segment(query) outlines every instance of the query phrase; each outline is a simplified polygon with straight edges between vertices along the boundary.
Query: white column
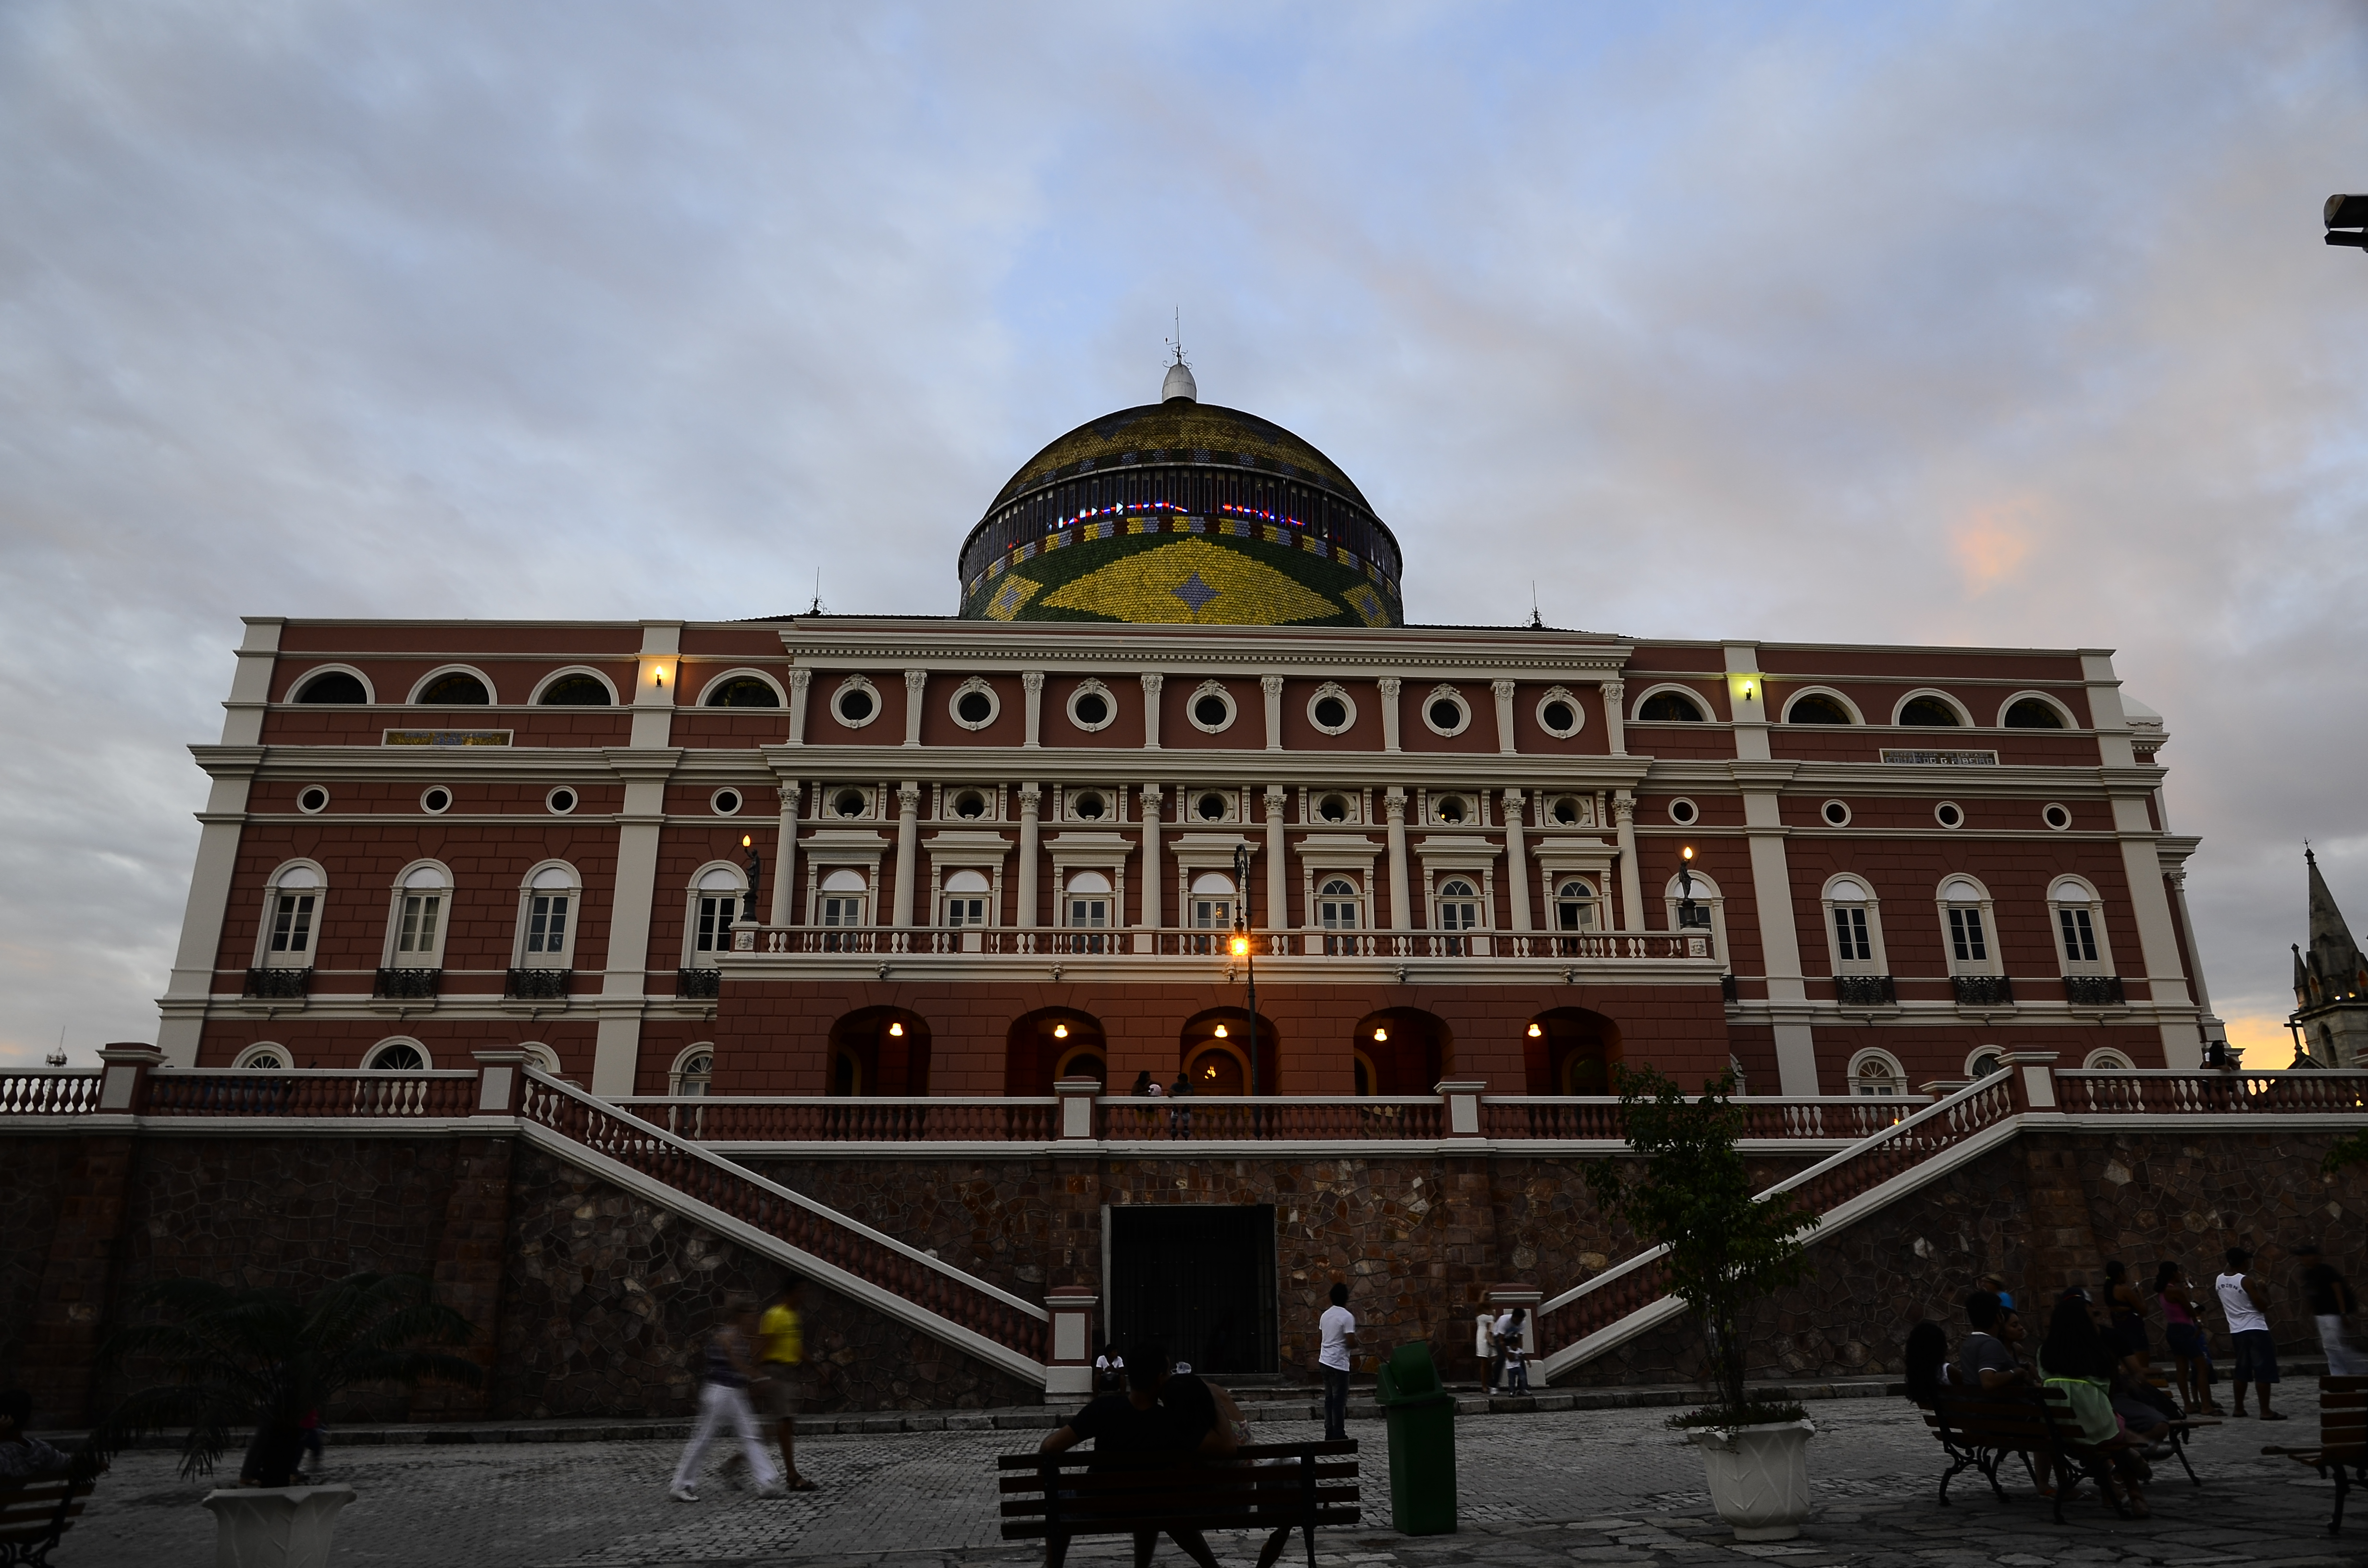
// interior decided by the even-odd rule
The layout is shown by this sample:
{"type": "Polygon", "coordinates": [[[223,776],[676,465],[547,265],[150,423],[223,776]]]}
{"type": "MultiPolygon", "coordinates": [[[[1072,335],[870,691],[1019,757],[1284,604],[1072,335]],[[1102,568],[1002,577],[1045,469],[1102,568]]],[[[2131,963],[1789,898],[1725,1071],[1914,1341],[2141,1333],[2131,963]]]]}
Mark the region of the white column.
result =
{"type": "MultiPolygon", "coordinates": [[[[1797,924],[1778,795],[1770,790],[1745,790],[1743,797],[1753,889],[1769,1000],[1775,1017],[1773,1031],[1781,1093],[1788,1096],[1808,1096],[1821,1093],[1813,1031],[1805,1020],[1807,1006],[1797,924]]],[[[1763,723],[1756,732],[1764,744],[1767,732],[1763,723]]],[[[1730,969],[1734,969],[1732,955],[1722,953],[1730,969]]]]}
{"type": "Polygon", "coordinates": [[[1281,727],[1281,699],[1284,682],[1280,675],[1269,675],[1261,677],[1266,727],[1266,750],[1280,751],[1283,749],[1281,727]]]}
{"type": "Polygon", "coordinates": [[[777,846],[768,923],[775,927],[792,925],[795,850],[803,781],[785,780],[780,785],[777,846]]]}
{"type": "Polygon", "coordinates": [[[1601,682],[1600,687],[1605,711],[1610,756],[1627,756],[1624,741],[1624,683],[1617,679],[1601,682]]]}
{"type": "Polygon", "coordinates": [[[1513,706],[1515,682],[1501,678],[1492,683],[1500,754],[1511,755],[1517,752],[1513,706]]]}
{"type": "Polygon", "coordinates": [[[1041,790],[1035,782],[1024,782],[1019,786],[1020,832],[1016,893],[1015,926],[1026,929],[1037,925],[1038,888],[1041,835],[1040,816],[1041,790]]]}
{"type": "Polygon", "coordinates": [[[1042,699],[1045,678],[1043,672],[1031,670],[1023,673],[1023,687],[1025,694],[1025,734],[1023,745],[1030,748],[1040,746],[1042,707],[1042,699]]]}
{"type": "Polygon", "coordinates": [[[1622,789],[1614,793],[1613,806],[1620,866],[1619,877],[1621,902],[1619,930],[1641,932],[1647,929],[1634,828],[1634,801],[1631,791],[1622,789]]]}
{"type": "Polygon", "coordinates": [[[918,832],[917,810],[921,794],[917,781],[906,780],[898,790],[899,813],[896,867],[894,886],[894,910],[892,923],[896,927],[908,927],[913,925],[918,832]]]}
{"type": "Polygon", "coordinates": [[[1759,673],[1756,644],[1730,644],[1725,648],[1730,710],[1733,716],[1736,756],[1740,760],[1768,761],[1771,756],[1765,703],[1764,683],[1759,673]]]}
{"type": "Polygon", "coordinates": [[[675,758],[670,753],[655,763],[615,761],[631,754],[609,754],[625,778],[623,810],[620,813],[612,905],[604,965],[591,1087],[594,1094],[611,1098],[634,1092],[657,864],[664,822],[665,792],[675,758]]]}
{"type": "Polygon", "coordinates": [[[1146,749],[1160,749],[1160,698],[1165,677],[1158,673],[1144,673],[1140,677],[1144,697],[1144,745],[1146,749]]]}
{"type": "Polygon", "coordinates": [[[637,748],[665,747],[671,744],[671,722],[677,699],[679,675],[678,655],[682,623],[677,621],[643,621],[643,640],[638,665],[637,686],[632,700],[632,716],[630,744],[637,748]]]}
{"type": "Polygon", "coordinates": [[[813,673],[809,668],[798,667],[790,672],[790,711],[787,744],[799,745],[803,744],[806,710],[813,673]]]}
{"type": "Polygon", "coordinates": [[[1275,933],[1289,929],[1286,864],[1285,813],[1287,794],[1281,786],[1269,786],[1265,794],[1267,835],[1266,856],[1268,915],[1265,928],[1275,933]]]}
{"type": "Polygon", "coordinates": [[[1143,785],[1142,835],[1143,851],[1143,883],[1141,896],[1141,926],[1154,931],[1161,925],[1161,852],[1160,848],[1162,786],[1155,780],[1143,785]]]}
{"type": "Polygon", "coordinates": [[[1383,677],[1377,682],[1381,700],[1380,704],[1385,753],[1395,753],[1400,751],[1400,722],[1399,699],[1402,683],[1397,677],[1383,677]]]}
{"type": "MultiPolygon", "coordinates": [[[[2185,1009],[2192,1002],[2178,945],[2154,826],[2146,792],[2113,795],[2112,801],[2144,967],[2151,995],[2157,1006],[2185,1009]]],[[[2201,1062],[2201,1033],[2194,1020],[2182,1018],[2158,1024],[2168,1067],[2191,1068],[2201,1062]]]]}
{"type": "Polygon", "coordinates": [[[1503,801],[1507,837],[1512,929],[1517,932],[1529,932],[1533,930],[1523,820],[1524,796],[1518,789],[1504,791],[1503,801]]]}
{"type": "MultiPolygon", "coordinates": [[[[1405,819],[1406,796],[1403,790],[1392,786],[1385,794],[1391,902],[1390,929],[1403,931],[1413,929],[1410,916],[1408,860],[1405,819]]],[[[1395,687],[1395,680],[1383,684],[1395,687]]]]}
{"type": "Polygon", "coordinates": [[[221,738],[222,746],[259,744],[284,619],[251,617],[243,619],[246,629],[236,653],[236,664],[221,738]]]}
{"type": "Polygon", "coordinates": [[[919,746],[923,710],[922,705],[928,679],[928,671],[920,669],[907,669],[904,677],[907,695],[905,717],[905,736],[904,744],[908,746],[919,746]]]}

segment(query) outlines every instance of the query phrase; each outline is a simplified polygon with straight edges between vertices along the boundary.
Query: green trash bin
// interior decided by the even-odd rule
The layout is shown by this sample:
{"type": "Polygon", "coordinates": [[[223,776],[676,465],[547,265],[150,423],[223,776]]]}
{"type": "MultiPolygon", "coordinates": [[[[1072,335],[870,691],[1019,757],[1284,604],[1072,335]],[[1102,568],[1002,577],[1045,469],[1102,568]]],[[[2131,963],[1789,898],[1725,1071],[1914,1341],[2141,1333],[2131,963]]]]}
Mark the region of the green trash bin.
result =
{"type": "Polygon", "coordinates": [[[1378,1395],[1387,1426],[1392,1528],[1409,1536],[1454,1533],[1458,1530],[1454,1445],[1455,1398],[1441,1388],[1428,1342],[1416,1342],[1400,1346],[1379,1369],[1378,1395]]]}

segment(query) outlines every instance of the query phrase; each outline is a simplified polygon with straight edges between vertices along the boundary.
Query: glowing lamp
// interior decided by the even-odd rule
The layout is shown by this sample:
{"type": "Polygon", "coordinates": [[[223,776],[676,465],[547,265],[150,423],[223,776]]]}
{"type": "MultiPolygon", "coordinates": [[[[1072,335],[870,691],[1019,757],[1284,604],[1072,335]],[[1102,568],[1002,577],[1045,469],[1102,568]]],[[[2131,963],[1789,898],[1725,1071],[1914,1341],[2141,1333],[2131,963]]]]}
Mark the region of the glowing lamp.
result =
{"type": "Polygon", "coordinates": [[[1534,1039],[1541,1038],[1543,1032],[1541,1025],[1533,1021],[1528,1027],[1527,1033],[1530,1038],[1534,1039]]]}
{"type": "Polygon", "coordinates": [[[1214,1038],[1223,1039],[1228,1038],[1228,1030],[1226,1025],[1221,1022],[1214,1027],[1214,1038]]]}
{"type": "Polygon", "coordinates": [[[1385,1028],[1375,1028],[1372,1037],[1376,1042],[1385,1042],[1388,1038],[1385,1028]]]}
{"type": "Polygon", "coordinates": [[[1067,1026],[1064,1023],[1056,1023],[1053,1032],[1054,1039],[1066,1039],[1068,1035],[1067,1026]]]}
{"type": "Polygon", "coordinates": [[[1231,937],[1230,948],[1232,955],[1235,957],[1247,957],[1249,952],[1249,941],[1247,936],[1236,936],[1231,937]]]}
{"type": "Polygon", "coordinates": [[[905,1033],[901,1021],[892,1021],[887,1032],[891,1037],[901,1038],[905,1033]]]}
{"type": "Polygon", "coordinates": [[[753,836],[748,835],[744,835],[742,841],[742,847],[745,849],[752,846],[753,843],[753,836]]]}
{"type": "Polygon", "coordinates": [[[1205,1068],[1202,1076],[1207,1079],[1213,1080],[1217,1075],[1217,1069],[1213,1063],[1205,1068]]]}
{"type": "Polygon", "coordinates": [[[1694,858],[1695,852],[1692,846],[1687,845],[1681,851],[1684,860],[1690,861],[1694,858]]]}

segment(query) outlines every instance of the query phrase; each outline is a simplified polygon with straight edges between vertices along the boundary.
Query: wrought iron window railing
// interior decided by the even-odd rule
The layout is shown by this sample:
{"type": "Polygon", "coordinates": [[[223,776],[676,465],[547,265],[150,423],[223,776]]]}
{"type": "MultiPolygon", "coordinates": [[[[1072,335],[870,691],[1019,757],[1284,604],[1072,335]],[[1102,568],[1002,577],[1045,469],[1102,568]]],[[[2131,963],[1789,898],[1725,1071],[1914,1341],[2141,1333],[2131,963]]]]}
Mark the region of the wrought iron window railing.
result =
{"type": "Polygon", "coordinates": [[[2063,979],[2066,1003],[2076,1006],[2118,1006],[2125,1004],[2125,989],[2123,980],[2118,976],[2067,976],[2063,979]]]}
{"type": "Polygon", "coordinates": [[[1833,977],[1837,1001],[1843,1006],[1871,1007],[1896,1005],[1897,1000],[1896,981],[1892,975],[1837,975],[1833,977]]]}
{"type": "Polygon", "coordinates": [[[2010,978],[2003,975],[1960,975],[1951,977],[1956,1003],[1962,1006],[2011,1006],[2015,1002],[2010,978]]]}
{"type": "Polygon", "coordinates": [[[508,998],[532,1000],[564,999],[570,994],[573,971],[568,969],[512,968],[507,971],[504,995],[508,998]]]}
{"type": "Polygon", "coordinates": [[[682,968],[677,972],[677,996],[687,998],[714,999],[720,997],[721,971],[712,968],[682,968]]]}
{"type": "Polygon", "coordinates": [[[372,997],[382,999],[431,999],[440,994],[441,968],[382,968],[376,969],[372,991],[372,997]]]}
{"type": "Polygon", "coordinates": [[[308,996],[313,970],[308,966],[303,968],[251,968],[247,971],[243,994],[246,998],[266,999],[302,999],[308,996]]]}

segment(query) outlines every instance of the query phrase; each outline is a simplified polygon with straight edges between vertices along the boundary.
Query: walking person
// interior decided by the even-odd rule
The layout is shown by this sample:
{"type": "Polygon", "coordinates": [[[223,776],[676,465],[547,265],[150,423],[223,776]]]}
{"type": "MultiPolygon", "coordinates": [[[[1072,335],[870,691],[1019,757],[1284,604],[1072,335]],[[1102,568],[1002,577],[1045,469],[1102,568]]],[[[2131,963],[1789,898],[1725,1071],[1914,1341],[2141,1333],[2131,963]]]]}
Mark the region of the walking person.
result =
{"type": "Polygon", "coordinates": [[[757,1325],[761,1374],[757,1386],[768,1413],[775,1422],[786,1487],[792,1492],[818,1491],[816,1483],[802,1475],[793,1458],[796,1407],[806,1395],[803,1316],[799,1306],[801,1279],[788,1275],[757,1325]]]}
{"type": "Polygon", "coordinates": [[[2189,1413],[2221,1414],[2211,1398],[2212,1363],[2208,1340],[2200,1324],[2191,1286],[2182,1265],[2166,1260],[2158,1264],[2154,1290],[2163,1306],[2166,1344],[2174,1359],[2175,1381],[2181,1403],[2189,1413]]]}
{"type": "Polygon", "coordinates": [[[2226,1321],[2235,1356],[2233,1416],[2245,1416],[2245,1392],[2248,1383],[2258,1384],[2261,1420],[2281,1421],[2287,1417],[2270,1409],[2271,1389],[2280,1381],[2275,1348],[2266,1312],[2267,1301],[2264,1287],[2248,1274],[2251,1254],[2242,1247],[2231,1247],[2224,1254],[2227,1270],[2216,1278],[2214,1285],[2226,1321]]]}
{"type": "Polygon", "coordinates": [[[1345,1282],[1336,1282],[1329,1290],[1330,1305],[1319,1318],[1319,1366],[1325,1387],[1324,1410],[1326,1441],[1345,1440],[1345,1424],[1352,1365],[1351,1353],[1357,1344],[1356,1319],[1348,1308],[1349,1288],[1345,1282]]]}
{"type": "Polygon", "coordinates": [[[2318,1244],[2307,1242],[2297,1249],[2297,1258],[2305,1265],[2303,1278],[2307,1306],[2316,1322],[2330,1376],[2368,1376],[2368,1356],[2349,1346],[2345,1337],[2345,1319],[2358,1311],[2358,1298],[2342,1275],[2325,1262],[2318,1244]]]}
{"type": "Polygon", "coordinates": [[[777,1496],[784,1494],[747,1399],[748,1385],[757,1374],[750,1342],[758,1326],[754,1302],[744,1296],[727,1300],[725,1320],[710,1334],[704,1348],[703,1383],[696,1425],[672,1479],[668,1493],[677,1502],[697,1503],[695,1484],[705,1452],[722,1426],[730,1424],[752,1473],[757,1478],[760,1495],[777,1496]]]}

